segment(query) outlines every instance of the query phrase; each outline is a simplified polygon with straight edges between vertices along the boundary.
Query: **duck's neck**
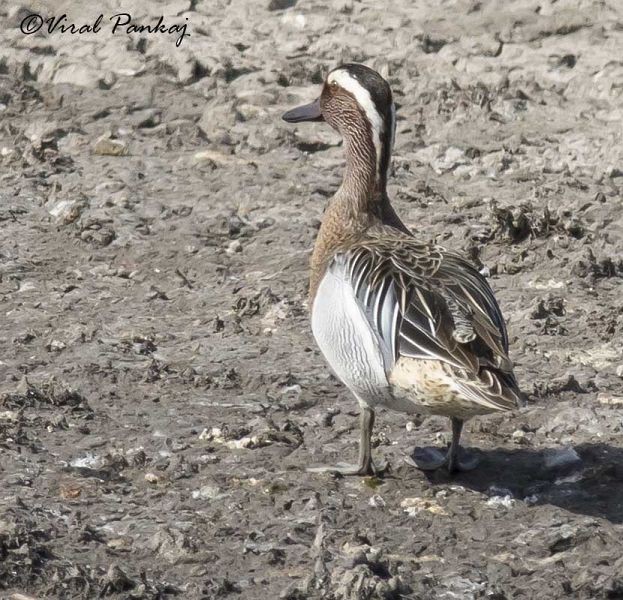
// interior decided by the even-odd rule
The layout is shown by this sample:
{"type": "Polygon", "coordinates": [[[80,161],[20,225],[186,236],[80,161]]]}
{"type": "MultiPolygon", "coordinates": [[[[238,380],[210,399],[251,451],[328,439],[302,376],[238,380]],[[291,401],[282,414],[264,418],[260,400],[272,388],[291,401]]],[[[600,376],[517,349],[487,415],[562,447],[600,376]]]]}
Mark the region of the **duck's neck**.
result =
{"type": "Polygon", "coordinates": [[[346,167],[342,183],[336,194],[329,203],[328,211],[338,207],[357,213],[364,213],[373,211],[376,203],[377,190],[380,185],[380,179],[377,174],[376,155],[374,148],[371,144],[363,144],[352,138],[345,138],[344,143],[346,158],[346,167]]]}
{"type": "Polygon", "coordinates": [[[360,239],[367,229],[376,224],[388,225],[409,233],[391,205],[386,191],[387,173],[389,167],[391,148],[380,147],[381,158],[377,161],[377,151],[373,142],[355,134],[344,137],[346,160],[345,174],[341,186],[328,203],[316,241],[311,262],[310,294],[312,302],[321,278],[330,259],[339,248],[346,247],[360,239]]]}
{"type": "Polygon", "coordinates": [[[374,221],[397,228],[405,232],[409,232],[392,207],[387,192],[388,173],[391,160],[391,136],[381,136],[380,143],[376,148],[371,136],[367,139],[363,136],[354,135],[344,136],[346,163],[345,173],[341,186],[329,203],[323,219],[323,225],[332,226],[329,218],[335,213],[343,221],[342,234],[345,228],[353,228],[352,233],[358,234],[357,228],[367,229],[374,221]]]}
{"type": "Polygon", "coordinates": [[[346,165],[343,181],[335,196],[331,199],[325,213],[325,218],[334,211],[339,213],[343,216],[350,215],[357,222],[361,221],[361,217],[373,217],[383,221],[384,209],[390,206],[386,190],[387,180],[387,173],[390,161],[391,148],[386,149],[383,144],[378,150],[382,157],[377,158],[377,150],[369,134],[355,132],[344,137],[346,165]]]}

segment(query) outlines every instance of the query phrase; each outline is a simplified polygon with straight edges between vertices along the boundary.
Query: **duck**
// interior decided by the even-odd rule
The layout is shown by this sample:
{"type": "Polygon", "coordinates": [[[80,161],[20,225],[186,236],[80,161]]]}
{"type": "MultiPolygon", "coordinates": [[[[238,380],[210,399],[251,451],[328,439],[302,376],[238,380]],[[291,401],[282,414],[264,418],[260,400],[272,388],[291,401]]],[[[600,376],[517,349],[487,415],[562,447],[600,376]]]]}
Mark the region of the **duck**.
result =
{"type": "Polygon", "coordinates": [[[407,414],[444,416],[451,420],[452,439],[446,451],[435,448],[416,449],[406,461],[427,472],[445,467],[450,473],[475,468],[479,460],[461,449],[460,438],[464,423],[471,417],[515,409],[524,403],[508,352],[509,341],[505,321],[490,285],[478,269],[464,257],[430,241],[418,239],[398,216],[388,197],[387,184],[396,129],[396,110],[390,85],[379,73],[364,64],[344,63],[329,72],[315,101],[286,111],[281,117],[288,123],[325,121],[342,137],[346,165],[341,185],[327,203],[310,259],[309,301],[312,334],[329,367],[356,398],[361,413],[358,462],[308,468],[312,471],[364,476],[382,474],[388,463],[373,461],[371,444],[376,412],[381,408],[407,414]]]}

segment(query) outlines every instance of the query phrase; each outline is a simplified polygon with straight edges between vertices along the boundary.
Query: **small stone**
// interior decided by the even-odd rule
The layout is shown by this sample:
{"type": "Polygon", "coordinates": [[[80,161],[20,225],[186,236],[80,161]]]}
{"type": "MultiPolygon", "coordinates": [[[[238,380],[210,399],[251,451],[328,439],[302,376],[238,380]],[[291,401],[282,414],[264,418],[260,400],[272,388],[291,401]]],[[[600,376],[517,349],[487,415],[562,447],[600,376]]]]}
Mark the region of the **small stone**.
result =
{"type": "Polygon", "coordinates": [[[107,547],[113,550],[120,551],[128,550],[132,545],[132,541],[127,538],[120,537],[118,538],[113,538],[106,543],[107,547]]]}
{"type": "Polygon", "coordinates": [[[548,544],[550,552],[554,554],[568,550],[575,547],[579,544],[586,540],[589,535],[587,531],[582,531],[579,527],[566,523],[553,530],[551,530],[548,536],[548,544]]]}
{"type": "Polygon", "coordinates": [[[264,441],[257,436],[246,436],[236,440],[230,440],[226,442],[226,446],[231,449],[254,449],[266,444],[261,443],[264,441]]]}
{"type": "Polygon", "coordinates": [[[514,505],[516,501],[509,495],[505,495],[503,496],[494,496],[488,499],[486,503],[488,507],[489,506],[496,508],[502,507],[506,508],[510,508],[514,505]]]}
{"type": "Polygon", "coordinates": [[[64,199],[48,203],[49,205],[47,209],[50,215],[55,219],[57,223],[68,224],[75,222],[81,215],[88,204],[85,198],[79,197],[81,198],[64,199]]]}
{"type": "Polygon", "coordinates": [[[56,71],[52,79],[52,84],[57,84],[66,83],[88,88],[109,87],[113,83],[110,78],[102,75],[101,71],[95,68],[90,66],[73,63],[60,66],[56,71]]]}
{"type": "Polygon", "coordinates": [[[7,410],[8,411],[4,411],[0,412],[0,421],[4,421],[17,422],[19,419],[19,414],[17,411],[7,410]]]}
{"type": "Polygon", "coordinates": [[[207,428],[202,431],[198,436],[199,440],[211,441],[215,441],[220,443],[224,443],[223,433],[221,429],[217,427],[213,427],[212,429],[208,430],[207,428]]]}
{"type": "Polygon", "coordinates": [[[521,430],[517,430],[515,431],[514,431],[511,437],[513,442],[517,443],[518,444],[522,444],[526,442],[527,435],[525,431],[521,430]]]}
{"type": "Polygon", "coordinates": [[[414,517],[421,512],[426,511],[438,515],[448,515],[444,508],[440,506],[437,502],[417,497],[410,497],[401,501],[400,505],[409,516],[414,517]]]}
{"type": "Polygon", "coordinates": [[[214,499],[218,497],[220,493],[220,489],[216,486],[206,485],[197,490],[192,490],[192,497],[195,499],[214,499]]]}
{"type": "Polygon", "coordinates": [[[46,345],[46,349],[51,352],[59,352],[66,348],[66,344],[63,342],[59,340],[52,340],[46,345]]]}
{"type": "Polygon", "coordinates": [[[233,164],[240,162],[238,157],[228,154],[211,150],[204,150],[196,153],[193,157],[194,162],[199,163],[212,163],[216,166],[222,165],[233,164]]]}
{"type": "Polygon", "coordinates": [[[240,241],[236,239],[237,240],[232,240],[228,245],[226,249],[226,253],[230,255],[234,255],[233,254],[242,252],[243,247],[240,241]]]}
{"type": "Polygon", "coordinates": [[[108,195],[116,193],[121,191],[126,187],[124,183],[119,181],[112,181],[104,181],[100,183],[95,186],[94,190],[96,194],[104,194],[108,195]]]}
{"type": "Polygon", "coordinates": [[[80,239],[95,246],[102,247],[108,246],[109,244],[113,242],[116,237],[116,233],[107,226],[96,229],[86,229],[81,232],[80,239]]]}
{"type": "Polygon", "coordinates": [[[20,282],[18,291],[21,293],[35,291],[39,288],[32,282],[20,282]]]}
{"type": "Polygon", "coordinates": [[[431,161],[432,168],[439,174],[456,169],[458,166],[468,164],[469,160],[462,149],[455,147],[449,147],[440,155],[431,161]]]}
{"type": "Polygon", "coordinates": [[[221,458],[216,455],[212,454],[204,454],[200,456],[199,457],[196,462],[200,464],[204,464],[206,465],[219,463],[221,458]]]}
{"type": "Polygon", "coordinates": [[[147,473],[146,473],[144,477],[145,481],[146,481],[151,484],[155,484],[159,482],[159,478],[156,474],[149,472],[147,473]]]}
{"type": "Polygon", "coordinates": [[[597,397],[598,402],[603,405],[614,406],[623,406],[623,396],[616,396],[603,393],[599,393],[597,397]]]}
{"type": "Polygon", "coordinates": [[[376,495],[371,496],[368,503],[371,507],[376,508],[382,508],[386,506],[386,502],[384,500],[379,494],[374,494],[376,495]]]}
{"type": "Polygon", "coordinates": [[[126,155],[128,151],[127,145],[123,142],[119,140],[114,140],[105,135],[97,139],[93,149],[94,153],[100,155],[119,156],[126,155]]]}

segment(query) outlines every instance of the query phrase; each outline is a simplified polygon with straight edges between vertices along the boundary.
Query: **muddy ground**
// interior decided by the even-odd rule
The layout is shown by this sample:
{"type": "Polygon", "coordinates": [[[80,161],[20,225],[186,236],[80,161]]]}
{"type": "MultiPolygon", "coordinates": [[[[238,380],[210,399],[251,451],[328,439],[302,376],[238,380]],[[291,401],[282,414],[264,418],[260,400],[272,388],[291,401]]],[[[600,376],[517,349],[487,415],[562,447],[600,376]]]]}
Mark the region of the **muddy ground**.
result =
{"type": "Polygon", "coordinates": [[[137,22],[188,23],[190,35],[177,48],[172,36],[102,32],[89,35],[21,34],[18,25],[28,12],[67,16],[78,24],[121,11],[116,1],[45,3],[5,2],[0,3],[0,494],[0,598],[72,598],[493,599],[623,598],[623,5],[617,0],[400,0],[390,3],[346,0],[185,0],[130,3],[137,22]],[[447,443],[449,426],[443,419],[378,414],[374,455],[388,459],[393,470],[381,480],[306,474],[306,465],[353,459],[358,435],[355,402],[326,368],[310,334],[306,304],[307,262],[325,202],[339,184],[343,162],[339,138],[323,124],[286,125],[278,117],[284,109],[313,98],[326,70],[345,60],[363,61],[385,73],[394,88],[399,117],[390,193],[400,214],[419,236],[463,252],[487,269],[509,325],[512,359],[531,404],[520,412],[472,421],[464,441],[482,453],[481,468],[454,478],[424,475],[403,462],[416,446],[447,443]]]}

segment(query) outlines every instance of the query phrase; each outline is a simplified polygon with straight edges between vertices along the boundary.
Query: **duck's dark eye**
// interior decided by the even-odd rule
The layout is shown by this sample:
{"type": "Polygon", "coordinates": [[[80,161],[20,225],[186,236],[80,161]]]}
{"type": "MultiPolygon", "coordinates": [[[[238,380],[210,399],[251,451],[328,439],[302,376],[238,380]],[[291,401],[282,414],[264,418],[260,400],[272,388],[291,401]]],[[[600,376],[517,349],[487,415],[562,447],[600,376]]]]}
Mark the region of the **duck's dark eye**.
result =
{"type": "Polygon", "coordinates": [[[338,83],[336,81],[332,81],[331,83],[330,81],[330,85],[332,88],[336,88],[339,87],[338,83]]]}

